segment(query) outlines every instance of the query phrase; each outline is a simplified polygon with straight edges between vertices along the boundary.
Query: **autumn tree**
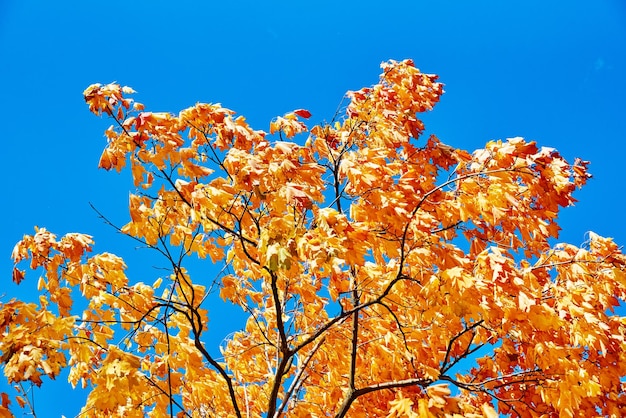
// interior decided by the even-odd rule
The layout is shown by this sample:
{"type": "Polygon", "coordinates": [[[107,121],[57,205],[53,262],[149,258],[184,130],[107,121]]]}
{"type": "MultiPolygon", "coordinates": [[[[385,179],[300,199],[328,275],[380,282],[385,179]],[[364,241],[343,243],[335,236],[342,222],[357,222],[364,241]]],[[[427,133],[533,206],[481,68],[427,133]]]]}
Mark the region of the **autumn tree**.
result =
{"type": "Polygon", "coordinates": [[[175,114],[150,112],[132,99],[133,89],[115,84],[89,86],[83,94],[91,112],[112,119],[99,168],[131,171],[134,184],[129,200],[130,220],[118,230],[153,251],[170,267],[166,275],[128,278],[124,260],[110,252],[93,253],[93,237],[74,232],[59,238],[42,227],[15,245],[13,281],[22,282],[28,269],[41,272],[39,303],[8,300],[0,304],[1,361],[5,378],[19,390],[2,396],[1,416],[9,416],[12,405],[30,406],[23,384],[39,385],[69,368],[69,384],[90,390],[80,417],[309,417],[562,416],[626,416],[626,319],[613,311],[626,298],[626,258],[612,240],[589,232],[584,245],[555,244],[558,209],[575,203],[572,193],[589,179],[586,161],[567,162],[558,152],[520,138],[492,141],[472,153],[444,144],[435,136],[426,137],[418,113],[430,111],[444,92],[435,75],[421,73],[410,61],[383,63],[379,84],[348,93],[345,108],[329,122],[308,128],[309,111],[299,109],[271,121],[268,132],[252,129],[244,118],[217,104],[201,103],[175,114]],[[218,302],[238,307],[248,321],[220,342],[206,337],[212,322],[220,321],[218,302]],[[204,274],[191,275],[188,263],[200,259],[207,264],[204,274]]]}

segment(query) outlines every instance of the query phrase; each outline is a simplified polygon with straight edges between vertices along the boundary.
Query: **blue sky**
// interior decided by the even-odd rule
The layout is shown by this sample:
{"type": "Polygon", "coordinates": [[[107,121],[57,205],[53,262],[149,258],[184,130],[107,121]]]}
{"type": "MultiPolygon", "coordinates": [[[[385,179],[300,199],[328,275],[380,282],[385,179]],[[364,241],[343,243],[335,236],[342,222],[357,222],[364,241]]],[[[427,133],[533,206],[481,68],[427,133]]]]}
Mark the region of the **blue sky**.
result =
{"type": "MultiPolygon", "coordinates": [[[[377,82],[381,60],[412,58],[422,71],[439,74],[447,92],[433,112],[424,117],[428,131],[452,146],[473,150],[491,139],[521,136],[558,149],[570,160],[577,156],[590,161],[594,178],[577,196],[581,202],[561,212],[562,241],[582,244],[589,229],[626,244],[624,163],[626,156],[626,4],[622,1],[440,1],[282,1],[180,2],[149,1],[65,2],[3,0],[0,4],[0,120],[2,143],[0,171],[1,190],[0,295],[28,295],[28,285],[18,290],[10,284],[10,253],[14,243],[37,224],[57,233],[82,232],[95,236],[98,251],[113,251],[128,258],[132,271],[142,275],[152,260],[101,222],[89,206],[89,201],[119,225],[127,221],[128,177],[97,170],[98,159],[105,143],[102,131],[111,123],[89,114],[81,93],[91,83],[117,81],[138,91],[137,99],[150,110],[176,112],[197,102],[219,102],[245,116],[256,129],[268,130],[270,118],[301,107],[313,112],[313,122],[331,118],[344,93],[377,82]]],[[[47,388],[37,395],[39,417],[73,416],[78,412],[80,397],[47,388]]]]}

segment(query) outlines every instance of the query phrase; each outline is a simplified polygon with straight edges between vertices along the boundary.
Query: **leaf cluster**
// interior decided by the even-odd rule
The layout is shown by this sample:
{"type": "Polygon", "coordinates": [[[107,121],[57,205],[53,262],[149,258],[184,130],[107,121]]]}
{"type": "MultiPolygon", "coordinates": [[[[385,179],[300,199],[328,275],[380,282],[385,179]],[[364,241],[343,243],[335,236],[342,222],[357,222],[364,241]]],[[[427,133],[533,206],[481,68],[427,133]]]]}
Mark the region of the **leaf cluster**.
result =
{"type": "MultiPolygon", "coordinates": [[[[89,86],[83,94],[91,112],[113,119],[99,166],[106,170],[130,170],[136,190],[129,197],[129,223],[115,228],[164,257],[170,271],[150,284],[127,278],[125,261],[109,252],[92,255],[93,238],[79,233],[59,238],[42,227],[15,245],[13,281],[25,280],[23,265],[42,272],[39,304],[13,300],[0,304],[0,359],[6,379],[18,386],[17,403],[28,406],[21,382],[41,385],[43,376],[54,378],[69,367],[69,382],[91,390],[80,416],[296,417],[313,416],[385,416],[389,417],[472,416],[619,416],[626,406],[624,379],[626,375],[626,320],[612,311],[626,298],[626,257],[612,240],[590,233],[585,245],[552,244],[558,233],[557,212],[575,202],[573,192],[588,180],[587,161],[568,162],[557,152],[520,138],[492,141],[473,153],[446,145],[433,135],[426,137],[419,114],[433,109],[443,93],[443,84],[407,60],[385,62],[377,85],[348,93],[345,112],[309,129],[310,112],[301,108],[271,121],[269,133],[252,129],[244,118],[218,104],[199,103],[177,114],[150,112],[130,97],[134,90],[115,84],[89,86]],[[205,335],[216,295],[244,312],[247,321],[216,349],[205,335]],[[217,275],[214,281],[188,273],[191,258],[203,259],[217,275]],[[77,296],[86,300],[84,309],[75,307],[77,296]]],[[[8,413],[9,396],[3,393],[1,411],[8,413]]]]}

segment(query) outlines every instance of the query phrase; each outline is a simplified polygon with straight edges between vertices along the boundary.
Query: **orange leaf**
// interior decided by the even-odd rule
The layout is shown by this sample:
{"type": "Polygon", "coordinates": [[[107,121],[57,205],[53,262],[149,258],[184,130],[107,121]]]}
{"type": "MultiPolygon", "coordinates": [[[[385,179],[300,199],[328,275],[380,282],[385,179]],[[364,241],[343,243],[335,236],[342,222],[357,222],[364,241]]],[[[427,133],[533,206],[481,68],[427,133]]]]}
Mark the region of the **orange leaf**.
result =
{"type": "Polygon", "coordinates": [[[16,284],[20,284],[24,279],[25,274],[24,271],[20,270],[15,267],[13,269],[12,279],[16,284]]]}

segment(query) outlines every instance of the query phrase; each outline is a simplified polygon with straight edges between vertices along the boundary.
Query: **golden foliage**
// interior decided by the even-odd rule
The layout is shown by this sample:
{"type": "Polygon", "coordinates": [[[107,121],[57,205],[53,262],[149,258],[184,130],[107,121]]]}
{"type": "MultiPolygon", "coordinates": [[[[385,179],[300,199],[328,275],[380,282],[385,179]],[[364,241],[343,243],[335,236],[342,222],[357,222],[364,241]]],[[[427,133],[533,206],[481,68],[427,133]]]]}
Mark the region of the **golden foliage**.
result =
{"type": "MultiPolygon", "coordinates": [[[[39,304],[13,300],[0,304],[0,360],[8,382],[41,385],[44,377],[54,378],[67,366],[70,384],[90,388],[81,416],[299,417],[320,416],[454,417],[623,415],[626,407],[626,318],[613,313],[626,296],[626,258],[612,240],[590,233],[586,245],[551,244],[560,231],[556,219],[560,208],[574,204],[573,192],[589,178],[586,161],[567,162],[558,152],[518,138],[490,142],[472,153],[446,145],[434,136],[423,138],[424,126],[417,115],[433,108],[444,91],[436,76],[422,73],[409,60],[383,63],[380,83],[348,94],[349,104],[335,123],[306,127],[310,112],[301,108],[273,120],[268,133],[252,129],[242,117],[218,104],[199,104],[175,114],[150,112],[127,96],[135,92],[115,84],[89,86],[83,95],[92,113],[111,117],[115,124],[106,131],[108,143],[99,162],[101,169],[121,171],[128,163],[136,191],[129,198],[129,222],[118,230],[160,253],[170,265],[169,275],[155,278],[152,285],[128,279],[124,260],[108,252],[89,256],[94,242],[85,234],[69,234],[59,239],[43,227],[24,237],[15,247],[13,281],[25,281],[24,263],[41,272],[39,304]],[[247,317],[246,324],[213,349],[206,332],[211,307],[214,321],[227,321],[214,306],[216,294],[247,317]],[[217,287],[203,275],[196,277],[185,269],[192,254],[215,265],[217,287]]],[[[2,394],[1,417],[9,414],[10,396],[2,394]]],[[[15,402],[26,405],[19,393],[15,402]]]]}

